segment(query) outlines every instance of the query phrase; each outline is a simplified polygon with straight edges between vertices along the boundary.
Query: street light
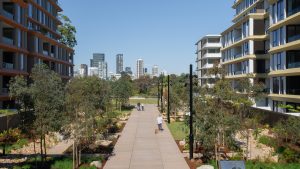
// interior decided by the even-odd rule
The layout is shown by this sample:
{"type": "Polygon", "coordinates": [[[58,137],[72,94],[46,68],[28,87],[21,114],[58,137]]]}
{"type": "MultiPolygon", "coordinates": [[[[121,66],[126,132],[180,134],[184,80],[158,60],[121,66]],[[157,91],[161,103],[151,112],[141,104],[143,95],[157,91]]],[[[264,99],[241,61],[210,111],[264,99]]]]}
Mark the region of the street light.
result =
{"type": "Polygon", "coordinates": [[[167,120],[170,125],[170,76],[169,74],[167,78],[168,84],[168,96],[167,96],[168,98],[167,103],[168,101],[168,105],[167,120]]]}
{"type": "Polygon", "coordinates": [[[161,102],[161,113],[163,113],[163,82],[164,82],[163,78],[164,78],[162,73],[161,78],[161,92],[160,96],[161,102]]]}
{"type": "Polygon", "coordinates": [[[193,128],[193,66],[194,65],[190,64],[190,74],[189,79],[190,77],[189,81],[190,80],[189,84],[190,88],[189,87],[190,91],[190,94],[189,92],[190,96],[189,98],[190,104],[190,114],[189,123],[190,127],[189,140],[189,146],[190,150],[189,151],[190,159],[193,159],[193,145],[194,141],[193,128]]]}

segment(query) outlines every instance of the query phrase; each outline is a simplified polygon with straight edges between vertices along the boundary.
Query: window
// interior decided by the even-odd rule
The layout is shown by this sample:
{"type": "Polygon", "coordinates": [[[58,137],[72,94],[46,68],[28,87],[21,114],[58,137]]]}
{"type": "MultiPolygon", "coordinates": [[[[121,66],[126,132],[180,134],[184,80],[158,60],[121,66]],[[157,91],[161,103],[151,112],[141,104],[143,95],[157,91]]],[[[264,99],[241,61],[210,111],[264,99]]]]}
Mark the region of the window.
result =
{"type": "Polygon", "coordinates": [[[283,0],[279,0],[277,4],[277,22],[283,19],[284,19],[284,7],[283,0]]]}
{"type": "Polygon", "coordinates": [[[291,25],[287,26],[287,43],[298,40],[300,39],[300,25],[291,25]]]}
{"type": "Polygon", "coordinates": [[[287,52],[286,63],[287,69],[294,68],[299,68],[300,66],[300,51],[289,51],[287,52]]]}
{"type": "Polygon", "coordinates": [[[272,23],[275,24],[276,22],[276,10],[275,12],[276,8],[276,4],[273,4],[272,7],[272,23]]]}
{"type": "Polygon", "coordinates": [[[246,41],[243,45],[243,54],[244,56],[249,54],[249,43],[247,42],[246,41]]]}
{"type": "Polygon", "coordinates": [[[277,67],[276,65],[277,70],[281,70],[282,68],[281,55],[281,53],[278,53],[277,56],[277,67]]]}
{"type": "Polygon", "coordinates": [[[272,34],[272,46],[274,47],[278,46],[278,42],[277,31],[273,31],[272,34]]]}
{"type": "Polygon", "coordinates": [[[279,81],[277,77],[274,77],[273,80],[273,93],[275,94],[279,94],[279,81]]]}
{"type": "Polygon", "coordinates": [[[290,16],[300,11],[300,1],[298,0],[287,0],[287,15],[290,16]]]}

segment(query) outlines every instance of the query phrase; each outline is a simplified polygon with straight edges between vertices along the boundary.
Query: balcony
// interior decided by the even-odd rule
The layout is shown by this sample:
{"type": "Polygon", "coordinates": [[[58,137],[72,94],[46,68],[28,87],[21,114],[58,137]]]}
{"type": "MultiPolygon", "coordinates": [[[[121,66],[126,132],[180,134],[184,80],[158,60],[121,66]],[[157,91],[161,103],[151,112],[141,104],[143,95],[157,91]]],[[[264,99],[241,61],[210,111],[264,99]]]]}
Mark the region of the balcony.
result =
{"type": "Polygon", "coordinates": [[[8,12],[5,10],[2,11],[4,16],[12,20],[14,20],[14,15],[12,13],[8,12]]]}
{"type": "Polygon", "coordinates": [[[290,16],[299,12],[300,10],[300,4],[298,0],[287,0],[287,5],[288,7],[287,12],[287,16],[290,16]]]}
{"type": "Polygon", "coordinates": [[[14,64],[10,63],[3,62],[3,65],[2,65],[4,69],[14,69],[14,64]]]}
{"type": "Polygon", "coordinates": [[[3,36],[2,38],[4,43],[10,45],[14,45],[14,40],[3,36]]]}
{"type": "Polygon", "coordinates": [[[240,75],[244,73],[241,71],[236,71],[235,70],[234,75],[240,75]]]}
{"type": "Polygon", "coordinates": [[[43,55],[49,56],[49,52],[44,50],[43,51],[43,55]]]}
{"type": "Polygon", "coordinates": [[[242,56],[241,52],[240,54],[236,54],[234,55],[234,59],[236,59],[242,57],[242,56]]]}
{"type": "Polygon", "coordinates": [[[286,89],[286,93],[290,95],[300,95],[300,89],[286,89]]]}
{"type": "Polygon", "coordinates": [[[287,66],[288,69],[295,68],[299,68],[300,66],[300,62],[295,62],[291,63],[288,63],[287,66]]]}

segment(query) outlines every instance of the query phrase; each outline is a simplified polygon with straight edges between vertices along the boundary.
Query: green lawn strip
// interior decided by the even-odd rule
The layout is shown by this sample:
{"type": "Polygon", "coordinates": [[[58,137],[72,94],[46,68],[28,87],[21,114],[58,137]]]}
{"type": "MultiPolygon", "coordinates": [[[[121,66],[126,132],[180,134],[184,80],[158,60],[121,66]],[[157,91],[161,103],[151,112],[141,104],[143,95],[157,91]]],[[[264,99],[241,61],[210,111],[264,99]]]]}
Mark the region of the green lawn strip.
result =
{"type": "MultiPolygon", "coordinates": [[[[45,162],[51,165],[49,167],[52,169],[71,169],[73,164],[72,159],[71,157],[57,157],[53,158],[48,158],[47,162],[45,162]]],[[[101,155],[101,157],[82,157],[82,164],[86,164],[82,166],[78,169],[96,169],[96,167],[92,166],[94,167],[89,166],[90,163],[94,161],[102,161],[102,163],[104,159],[101,155]]],[[[21,166],[16,166],[12,169],[28,169],[35,168],[35,162],[34,158],[29,158],[26,163],[21,166]]],[[[37,158],[37,162],[40,166],[41,162],[41,158],[37,158]]]]}
{"type": "Polygon", "coordinates": [[[175,140],[181,140],[185,139],[188,134],[188,129],[186,125],[185,126],[184,122],[173,122],[169,124],[167,124],[170,131],[172,135],[175,140]]]}
{"type": "MultiPolygon", "coordinates": [[[[246,168],[249,169],[298,169],[300,168],[300,164],[298,163],[271,163],[261,162],[251,161],[247,161],[246,164],[246,168]]],[[[217,168],[216,166],[216,162],[213,160],[208,164],[215,166],[213,167],[217,168]]]]}
{"type": "Polygon", "coordinates": [[[146,104],[157,104],[157,99],[155,98],[147,98],[145,99],[130,99],[130,101],[129,101],[131,105],[136,105],[137,103],[146,104]]]}
{"type": "Polygon", "coordinates": [[[12,150],[15,150],[23,148],[26,144],[27,146],[29,142],[28,143],[28,139],[24,138],[23,138],[21,139],[20,139],[15,143],[11,145],[6,145],[5,149],[6,153],[11,153],[12,150]]]}

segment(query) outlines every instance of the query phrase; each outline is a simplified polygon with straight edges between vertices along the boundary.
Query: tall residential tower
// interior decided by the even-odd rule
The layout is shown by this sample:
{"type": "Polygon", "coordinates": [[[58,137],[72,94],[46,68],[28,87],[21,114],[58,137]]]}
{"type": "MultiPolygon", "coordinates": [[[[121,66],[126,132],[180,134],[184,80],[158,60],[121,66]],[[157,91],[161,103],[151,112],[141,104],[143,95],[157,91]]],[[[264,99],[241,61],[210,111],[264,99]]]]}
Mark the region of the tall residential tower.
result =
{"type": "Polygon", "coordinates": [[[142,59],[138,59],[137,61],[136,68],[137,73],[136,74],[136,78],[140,78],[140,77],[144,76],[144,61],[142,59]]]}
{"type": "Polygon", "coordinates": [[[121,74],[124,70],[123,69],[123,54],[117,54],[116,57],[116,72],[117,74],[121,74]]]}
{"type": "Polygon", "coordinates": [[[45,0],[41,1],[31,0],[24,1],[18,0],[1,0],[0,7],[0,89],[0,108],[15,108],[15,101],[10,99],[8,92],[8,85],[11,78],[17,75],[22,75],[27,76],[31,71],[32,67],[36,64],[44,63],[52,70],[58,73],[66,81],[70,79],[73,75],[73,50],[59,41],[62,37],[57,28],[62,23],[58,18],[58,12],[62,12],[62,9],[59,5],[57,0],[45,0]]]}

